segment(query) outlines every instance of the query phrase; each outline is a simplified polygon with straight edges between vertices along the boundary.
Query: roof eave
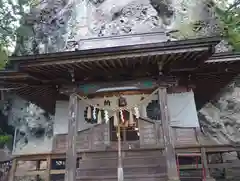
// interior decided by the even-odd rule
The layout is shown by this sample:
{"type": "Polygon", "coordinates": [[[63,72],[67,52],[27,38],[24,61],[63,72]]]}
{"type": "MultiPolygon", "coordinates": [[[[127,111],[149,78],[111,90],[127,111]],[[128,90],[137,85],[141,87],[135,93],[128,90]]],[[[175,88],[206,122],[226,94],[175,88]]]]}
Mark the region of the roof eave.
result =
{"type": "Polygon", "coordinates": [[[24,56],[15,56],[9,57],[10,62],[11,64],[20,63],[26,63],[47,61],[66,60],[70,58],[73,58],[71,59],[86,57],[91,55],[102,56],[106,54],[113,54],[117,53],[122,54],[134,51],[134,52],[139,51],[148,51],[152,49],[170,50],[179,49],[188,49],[200,47],[212,47],[219,43],[220,39],[217,37],[209,37],[205,38],[193,39],[186,40],[172,41],[156,43],[149,43],[134,45],[122,46],[114,47],[100,48],[94,49],[80,50],[68,52],[61,52],[45,54],[32,55],[24,56]]]}

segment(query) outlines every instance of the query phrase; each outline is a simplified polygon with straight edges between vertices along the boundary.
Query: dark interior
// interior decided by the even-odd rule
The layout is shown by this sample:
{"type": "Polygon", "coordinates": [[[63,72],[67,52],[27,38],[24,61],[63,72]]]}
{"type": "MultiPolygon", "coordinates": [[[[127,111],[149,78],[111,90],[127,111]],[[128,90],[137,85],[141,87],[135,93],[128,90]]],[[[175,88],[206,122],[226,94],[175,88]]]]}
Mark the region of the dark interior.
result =
{"type": "MultiPolygon", "coordinates": [[[[135,119],[134,121],[136,124],[132,126],[122,126],[120,127],[120,131],[121,141],[134,141],[139,140],[138,132],[137,127],[138,129],[138,122],[136,118],[133,119],[135,119]]],[[[114,126],[114,121],[112,116],[110,119],[110,137],[111,141],[117,141],[117,127],[114,126]]],[[[126,119],[127,122],[129,119],[129,112],[126,111],[124,114],[124,116],[126,119]]],[[[118,119],[121,120],[120,115],[118,115],[118,119]]]]}

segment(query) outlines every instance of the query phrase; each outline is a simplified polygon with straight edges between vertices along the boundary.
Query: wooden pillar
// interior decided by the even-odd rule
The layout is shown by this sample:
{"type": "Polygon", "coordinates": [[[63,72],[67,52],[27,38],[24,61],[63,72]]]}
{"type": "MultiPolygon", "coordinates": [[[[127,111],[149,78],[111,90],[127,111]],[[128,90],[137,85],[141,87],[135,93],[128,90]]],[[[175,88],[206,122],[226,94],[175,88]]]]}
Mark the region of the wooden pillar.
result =
{"type": "Polygon", "coordinates": [[[15,174],[17,167],[17,159],[16,158],[12,161],[12,165],[9,175],[9,179],[7,180],[11,181],[14,181],[15,174]]]}
{"type": "Polygon", "coordinates": [[[208,166],[207,156],[206,153],[206,149],[203,147],[201,147],[201,152],[202,164],[205,174],[206,178],[203,178],[203,181],[215,181],[215,179],[211,177],[208,166]]]}
{"type": "Polygon", "coordinates": [[[73,94],[73,95],[70,96],[69,105],[69,115],[68,128],[67,143],[68,141],[67,147],[66,160],[66,164],[65,181],[76,181],[76,173],[77,155],[76,142],[78,130],[78,100],[77,96],[73,94]]]}
{"type": "Polygon", "coordinates": [[[51,172],[51,155],[48,155],[47,158],[47,170],[46,177],[46,181],[51,181],[51,174],[50,176],[51,172]]]}
{"type": "Polygon", "coordinates": [[[180,181],[178,172],[177,167],[175,150],[174,145],[174,143],[172,139],[170,121],[170,117],[167,104],[167,91],[165,87],[161,88],[160,88],[158,92],[158,97],[160,106],[161,116],[162,126],[164,145],[165,149],[164,152],[166,157],[167,175],[167,181],[180,181]]]}
{"type": "Polygon", "coordinates": [[[206,178],[203,178],[203,181],[215,181],[215,179],[210,176],[208,165],[207,157],[206,153],[206,149],[203,147],[202,146],[201,141],[200,137],[201,139],[201,130],[198,128],[195,129],[196,137],[196,138],[198,142],[201,147],[200,149],[201,153],[201,157],[202,167],[203,167],[206,178]]]}

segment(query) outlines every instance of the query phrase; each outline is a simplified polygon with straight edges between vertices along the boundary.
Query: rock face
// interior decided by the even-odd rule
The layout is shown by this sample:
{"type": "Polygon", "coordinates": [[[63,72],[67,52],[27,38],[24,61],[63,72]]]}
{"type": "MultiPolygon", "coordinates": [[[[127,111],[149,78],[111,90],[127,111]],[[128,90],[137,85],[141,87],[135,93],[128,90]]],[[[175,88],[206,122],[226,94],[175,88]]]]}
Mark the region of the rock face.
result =
{"type": "Polygon", "coordinates": [[[52,116],[40,108],[33,104],[21,99],[21,98],[12,95],[6,100],[8,100],[3,111],[4,114],[8,116],[8,120],[9,124],[14,126],[16,131],[15,132],[15,139],[13,147],[13,152],[18,154],[30,152],[43,152],[44,149],[51,150],[51,146],[53,134],[53,121],[52,116]],[[38,144],[42,145],[42,149],[41,147],[36,148],[38,144]]]}
{"type": "Polygon", "coordinates": [[[236,79],[236,81],[224,89],[217,100],[213,103],[209,103],[199,111],[199,119],[205,133],[207,134],[219,143],[230,144],[239,144],[240,142],[240,123],[239,119],[240,115],[240,88],[238,84],[239,80],[236,79]]]}
{"type": "MultiPolygon", "coordinates": [[[[231,84],[224,89],[222,91],[218,96],[218,97],[214,102],[206,104],[198,113],[199,117],[200,125],[202,126],[203,132],[207,135],[208,139],[213,140],[217,143],[222,144],[230,144],[234,145],[240,143],[240,120],[239,122],[240,114],[240,89],[239,78],[236,78],[231,84]]],[[[222,154],[223,162],[234,162],[234,160],[240,159],[240,152],[231,152],[222,154]]],[[[210,170],[215,175],[220,175],[224,174],[231,179],[225,179],[228,180],[234,180],[232,177],[232,173],[234,173],[234,169],[228,169],[226,172],[222,169],[210,170]]],[[[215,163],[218,156],[217,154],[210,157],[210,162],[215,163]]],[[[240,179],[235,178],[236,181],[240,179]]]]}
{"type": "Polygon", "coordinates": [[[68,51],[73,51],[80,48],[81,44],[81,39],[122,35],[141,33],[147,33],[155,31],[163,31],[180,30],[172,36],[177,39],[184,38],[207,36],[218,33],[215,19],[210,6],[208,8],[202,1],[192,0],[194,1],[184,0],[164,0],[160,1],[156,0],[123,0],[119,1],[113,0],[50,0],[43,1],[36,7],[32,8],[28,17],[22,25],[28,32],[25,37],[19,37],[15,53],[16,55],[57,52],[68,51]]]}

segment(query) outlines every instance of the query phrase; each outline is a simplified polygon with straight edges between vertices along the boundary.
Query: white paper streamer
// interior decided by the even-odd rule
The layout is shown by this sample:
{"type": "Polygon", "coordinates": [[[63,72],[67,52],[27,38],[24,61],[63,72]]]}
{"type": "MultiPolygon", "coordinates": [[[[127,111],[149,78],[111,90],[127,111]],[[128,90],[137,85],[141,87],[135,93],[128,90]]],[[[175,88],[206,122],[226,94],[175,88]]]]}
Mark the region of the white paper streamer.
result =
{"type": "Polygon", "coordinates": [[[109,119],[108,111],[106,110],[104,110],[104,114],[105,122],[108,123],[109,119]]]}
{"type": "Polygon", "coordinates": [[[138,119],[140,116],[138,107],[134,107],[134,110],[136,118],[138,119]]]}

